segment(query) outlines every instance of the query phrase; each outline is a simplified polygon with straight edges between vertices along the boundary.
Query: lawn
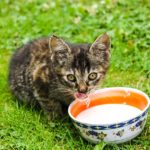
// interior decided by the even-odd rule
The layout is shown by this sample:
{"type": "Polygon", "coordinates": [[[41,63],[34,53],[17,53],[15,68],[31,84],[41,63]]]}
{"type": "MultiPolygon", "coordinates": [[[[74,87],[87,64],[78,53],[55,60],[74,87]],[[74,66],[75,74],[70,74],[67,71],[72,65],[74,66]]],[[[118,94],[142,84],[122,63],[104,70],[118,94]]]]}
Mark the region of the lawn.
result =
{"type": "MultiPolygon", "coordinates": [[[[137,88],[145,92],[150,96],[150,4],[149,0],[102,0],[92,1],[80,0],[76,1],[70,0],[57,0],[53,1],[47,0],[2,0],[0,3],[0,138],[0,150],[72,150],[99,150],[103,149],[102,143],[95,145],[89,143],[82,139],[76,131],[68,116],[60,120],[57,120],[53,122],[48,122],[42,112],[18,104],[14,97],[10,94],[7,83],[8,66],[10,58],[15,49],[31,39],[46,36],[53,34],[63,37],[67,40],[77,43],[86,42],[93,42],[97,36],[105,32],[109,34],[112,40],[111,58],[110,67],[107,75],[100,87],[124,86],[137,88]]],[[[149,112],[148,120],[143,132],[136,138],[129,142],[118,145],[106,145],[105,150],[150,150],[150,110],[149,112]]]]}

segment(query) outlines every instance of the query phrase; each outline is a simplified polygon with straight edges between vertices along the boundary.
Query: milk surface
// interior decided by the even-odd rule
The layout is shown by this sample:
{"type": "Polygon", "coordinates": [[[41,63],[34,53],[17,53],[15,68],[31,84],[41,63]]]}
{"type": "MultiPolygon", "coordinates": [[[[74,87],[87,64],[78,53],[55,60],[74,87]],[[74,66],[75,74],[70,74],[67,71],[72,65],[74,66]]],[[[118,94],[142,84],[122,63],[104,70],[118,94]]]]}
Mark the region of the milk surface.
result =
{"type": "Polygon", "coordinates": [[[100,105],[89,108],[79,114],[76,118],[79,121],[84,123],[101,124],[106,124],[117,123],[123,121],[125,121],[134,117],[135,117],[141,113],[141,110],[135,107],[129,105],[121,104],[103,104],[105,105],[100,105]]]}

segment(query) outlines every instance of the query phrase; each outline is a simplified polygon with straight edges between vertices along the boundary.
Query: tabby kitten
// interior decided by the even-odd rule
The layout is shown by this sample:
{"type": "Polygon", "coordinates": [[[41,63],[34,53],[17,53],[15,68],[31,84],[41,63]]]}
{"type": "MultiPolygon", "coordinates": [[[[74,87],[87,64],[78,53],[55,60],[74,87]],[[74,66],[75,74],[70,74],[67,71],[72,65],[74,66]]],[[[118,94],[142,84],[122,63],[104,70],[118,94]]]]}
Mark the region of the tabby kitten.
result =
{"type": "Polygon", "coordinates": [[[107,70],[109,64],[110,44],[110,40],[108,34],[104,34],[98,37],[93,44],[83,44],[77,45],[68,43],[64,41],[60,38],[55,36],[50,36],[52,37],[38,39],[28,43],[22,47],[17,50],[13,56],[10,63],[9,76],[9,82],[10,88],[13,93],[19,100],[28,104],[34,105],[39,104],[44,111],[48,113],[49,118],[54,118],[63,115],[71,101],[75,99],[74,96],[79,98],[84,96],[90,92],[94,88],[98,85],[99,81],[103,78],[107,70]]]}

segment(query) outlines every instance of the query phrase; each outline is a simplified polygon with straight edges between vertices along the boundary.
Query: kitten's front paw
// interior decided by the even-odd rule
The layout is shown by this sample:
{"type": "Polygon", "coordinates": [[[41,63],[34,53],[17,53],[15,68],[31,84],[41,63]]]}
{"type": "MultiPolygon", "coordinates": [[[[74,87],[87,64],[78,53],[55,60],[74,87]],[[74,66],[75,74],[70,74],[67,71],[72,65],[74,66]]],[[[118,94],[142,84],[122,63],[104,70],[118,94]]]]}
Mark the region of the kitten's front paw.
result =
{"type": "Polygon", "coordinates": [[[59,101],[52,100],[48,100],[46,101],[40,101],[40,104],[43,109],[45,113],[48,117],[48,120],[54,120],[59,118],[63,118],[61,117],[65,115],[64,114],[62,110],[62,106],[59,101]]]}
{"type": "Polygon", "coordinates": [[[51,111],[53,112],[48,112],[47,116],[49,121],[52,121],[57,119],[61,119],[64,115],[61,111],[57,112],[55,111],[51,111]]]}

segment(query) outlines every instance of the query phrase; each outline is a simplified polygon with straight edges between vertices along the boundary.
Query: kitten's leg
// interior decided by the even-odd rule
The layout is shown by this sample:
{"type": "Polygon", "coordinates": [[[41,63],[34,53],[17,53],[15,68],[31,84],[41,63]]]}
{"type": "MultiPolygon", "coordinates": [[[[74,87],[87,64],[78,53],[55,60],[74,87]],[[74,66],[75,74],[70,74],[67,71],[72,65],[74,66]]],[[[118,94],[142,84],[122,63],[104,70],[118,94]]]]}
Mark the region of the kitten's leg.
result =
{"type": "Polygon", "coordinates": [[[57,101],[53,99],[49,99],[49,94],[48,94],[50,90],[49,87],[50,81],[49,74],[49,70],[48,66],[45,66],[47,65],[40,63],[42,64],[37,65],[34,71],[33,72],[32,76],[33,80],[33,90],[34,88],[33,92],[36,99],[39,103],[44,111],[45,112],[48,114],[48,118],[51,120],[52,119],[54,119],[63,115],[62,111],[62,107],[59,101],[57,101]]]}
{"type": "Polygon", "coordinates": [[[54,119],[62,117],[64,114],[62,110],[62,104],[61,106],[60,102],[53,100],[48,100],[46,101],[39,101],[40,104],[45,113],[48,115],[48,120],[54,120],[54,119]]]}

